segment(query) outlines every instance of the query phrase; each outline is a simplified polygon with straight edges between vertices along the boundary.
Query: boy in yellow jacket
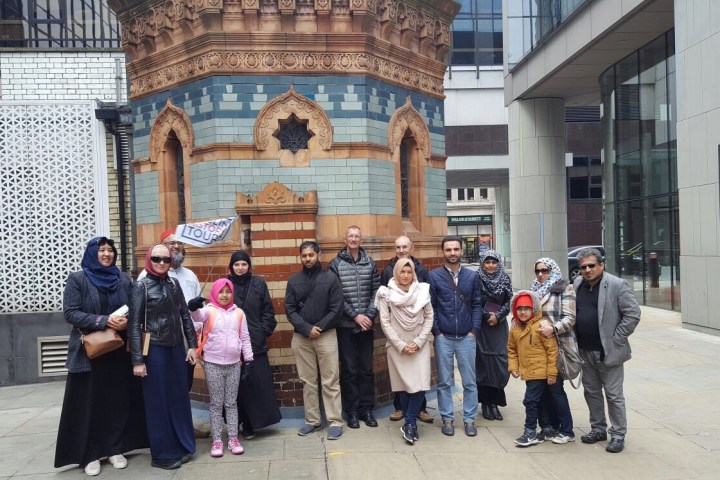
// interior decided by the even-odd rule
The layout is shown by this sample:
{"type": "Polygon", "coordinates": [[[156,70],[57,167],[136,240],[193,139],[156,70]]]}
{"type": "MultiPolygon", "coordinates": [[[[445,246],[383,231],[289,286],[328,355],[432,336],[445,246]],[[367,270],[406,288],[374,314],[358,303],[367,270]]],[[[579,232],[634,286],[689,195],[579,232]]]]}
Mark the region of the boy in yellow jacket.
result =
{"type": "Polygon", "coordinates": [[[513,316],[517,321],[513,323],[508,340],[508,368],[511,374],[515,378],[521,377],[526,383],[526,390],[523,402],[526,410],[526,415],[523,435],[515,440],[517,447],[527,447],[539,443],[536,432],[539,406],[545,389],[549,389],[555,400],[554,392],[558,373],[557,369],[558,347],[555,337],[548,338],[538,332],[541,322],[542,314],[540,310],[540,301],[534,293],[526,290],[521,290],[512,298],[511,305],[513,316]]]}

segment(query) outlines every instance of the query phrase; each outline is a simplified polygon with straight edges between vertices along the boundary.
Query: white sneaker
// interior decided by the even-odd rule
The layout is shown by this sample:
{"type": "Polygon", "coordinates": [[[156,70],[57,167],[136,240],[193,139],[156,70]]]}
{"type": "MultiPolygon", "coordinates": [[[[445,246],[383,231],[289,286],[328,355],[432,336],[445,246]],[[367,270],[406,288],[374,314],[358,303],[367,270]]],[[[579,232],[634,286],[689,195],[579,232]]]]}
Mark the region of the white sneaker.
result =
{"type": "Polygon", "coordinates": [[[121,454],[117,454],[119,455],[114,455],[109,457],[108,459],[114,468],[119,469],[123,469],[127,467],[128,463],[127,459],[121,454]]]}
{"type": "Polygon", "coordinates": [[[85,469],[84,470],[86,475],[91,476],[95,476],[99,475],[101,468],[100,462],[99,460],[95,460],[86,465],[85,469]]]}
{"type": "Polygon", "coordinates": [[[575,441],[575,437],[574,436],[570,436],[560,433],[559,434],[553,437],[551,441],[556,444],[566,444],[566,443],[575,441]]]}

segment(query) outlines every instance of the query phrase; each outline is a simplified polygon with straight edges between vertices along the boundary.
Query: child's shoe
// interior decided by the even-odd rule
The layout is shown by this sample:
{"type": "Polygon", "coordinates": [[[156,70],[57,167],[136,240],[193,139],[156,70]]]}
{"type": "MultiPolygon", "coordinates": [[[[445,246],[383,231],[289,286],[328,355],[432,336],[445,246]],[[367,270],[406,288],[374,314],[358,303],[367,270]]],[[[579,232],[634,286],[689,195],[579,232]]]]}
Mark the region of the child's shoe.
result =
{"type": "Polygon", "coordinates": [[[224,454],[224,446],[222,440],[217,440],[219,441],[214,441],[212,444],[211,451],[210,453],[212,457],[218,458],[223,456],[224,454]]]}
{"type": "Polygon", "coordinates": [[[515,440],[516,446],[521,447],[527,447],[538,444],[537,436],[535,432],[526,432],[515,440]]]}
{"type": "Polygon", "coordinates": [[[234,456],[235,455],[240,455],[244,453],[244,449],[241,444],[238,438],[234,437],[229,439],[228,444],[228,448],[234,456]]]}

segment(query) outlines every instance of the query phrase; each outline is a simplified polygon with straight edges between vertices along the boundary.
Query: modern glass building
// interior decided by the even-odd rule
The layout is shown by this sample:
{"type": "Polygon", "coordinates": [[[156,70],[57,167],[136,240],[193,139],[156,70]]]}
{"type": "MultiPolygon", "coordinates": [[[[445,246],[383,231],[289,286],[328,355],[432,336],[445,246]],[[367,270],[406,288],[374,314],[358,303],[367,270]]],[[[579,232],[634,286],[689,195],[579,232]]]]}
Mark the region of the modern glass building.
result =
{"type": "MultiPolygon", "coordinates": [[[[720,30],[720,3],[677,0],[594,1],[503,0],[506,57],[505,64],[505,100],[509,110],[510,206],[513,263],[524,262],[540,253],[560,257],[567,247],[561,221],[568,215],[556,191],[567,188],[584,190],[581,180],[559,177],[567,139],[562,131],[563,108],[600,105],[603,136],[600,164],[591,158],[590,191],[598,168],[602,171],[603,233],[607,270],[627,280],[642,304],[681,311],[684,327],[720,335],[720,313],[713,307],[710,289],[720,278],[720,190],[718,182],[720,133],[720,91],[717,87],[717,34],[720,30]]],[[[513,279],[520,287],[528,281],[514,271],[513,279]]]]}
{"type": "Polygon", "coordinates": [[[669,309],[680,309],[679,268],[680,247],[677,172],[677,133],[675,121],[677,117],[675,55],[674,31],[669,31],[626,57],[606,70],[600,78],[603,111],[605,192],[604,197],[604,228],[608,270],[622,276],[632,285],[639,301],[644,304],[669,309]]]}

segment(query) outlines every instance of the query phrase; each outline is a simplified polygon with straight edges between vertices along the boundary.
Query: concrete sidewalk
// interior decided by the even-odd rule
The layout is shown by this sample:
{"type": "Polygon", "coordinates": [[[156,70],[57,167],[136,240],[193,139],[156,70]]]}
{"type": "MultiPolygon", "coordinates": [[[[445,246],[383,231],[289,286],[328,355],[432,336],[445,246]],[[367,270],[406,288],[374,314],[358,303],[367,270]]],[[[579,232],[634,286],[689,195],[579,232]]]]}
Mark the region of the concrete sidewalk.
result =
{"type": "MultiPolygon", "coordinates": [[[[297,419],[284,420],[279,427],[259,432],[255,439],[244,442],[246,454],[213,459],[209,455],[209,440],[199,440],[197,457],[179,470],[169,472],[151,468],[149,452],[141,451],[129,456],[129,467],[123,471],[116,471],[105,461],[99,478],[252,479],[414,479],[481,478],[510,479],[670,479],[717,478],[720,465],[720,338],[681,329],[680,314],[644,307],[642,320],[631,340],[635,358],[627,363],[625,388],[629,427],[625,452],[611,455],[604,450],[605,443],[584,446],[578,437],[588,431],[587,411],[581,390],[567,388],[575,422],[577,441],[566,445],[547,443],[525,449],[514,447],[513,440],[522,433],[524,383],[511,378],[507,391],[509,407],[502,409],[506,421],[498,422],[478,418],[479,434],[474,439],[463,436],[461,420],[455,437],[445,437],[440,432],[439,418],[433,425],[420,425],[421,440],[410,447],[401,438],[398,423],[388,421],[389,406],[379,410],[380,426],[376,428],[345,429],[339,441],[325,441],[323,432],[307,437],[296,436],[297,419]]],[[[64,388],[63,382],[25,386],[0,388],[0,478],[82,478],[85,472],[77,468],[52,469],[57,428],[64,388]]],[[[436,414],[435,401],[430,401],[430,412],[436,414]]]]}

